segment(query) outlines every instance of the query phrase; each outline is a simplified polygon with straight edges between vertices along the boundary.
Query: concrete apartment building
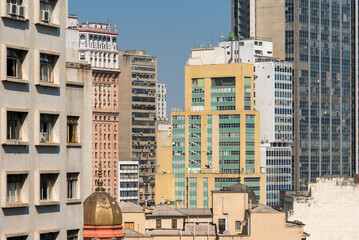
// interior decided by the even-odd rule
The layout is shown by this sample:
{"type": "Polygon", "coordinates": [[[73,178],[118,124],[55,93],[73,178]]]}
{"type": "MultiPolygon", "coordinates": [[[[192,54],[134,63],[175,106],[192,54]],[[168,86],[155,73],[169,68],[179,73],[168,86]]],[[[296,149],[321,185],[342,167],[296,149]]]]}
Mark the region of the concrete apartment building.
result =
{"type": "Polygon", "coordinates": [[[92,105],[93,116],[92,114],[92,170],[92,188],[94,192],[96,186],[97,170],[97,166],[100,156],[103,162],[103,173],[104,189],[117,201],[119,193],[118,178],[118,167],[119,147],[118,143],[119,113],[118,95],[119,89],[119,79],[120,71],[118,67],[118,58],[119,52],[117,48],[117,40],[118,34],[116,28],[111,28],[111,24],[97,23],[88,23],[79,24],[76,15],[69,15],[68,22],[69,28],[76,29],[78,33],[79,57],[78,61],[86,62],[92,65],[93,90],[92,105]]]}
{"type": "Polygon", "coordinates": [[[312,0],[304,1],[279,1],[257,0],[255,4],[255,37],[269,38],[273,40],[274,48],[274,56],[292,62],[294,70],[294,90],[293,95],[294,107],[293,111],[294,121],[294,186],[295,190],[307,188],[307,182],[314,182],[316,178],[326,174],[341,174],[352,175],[357,165],[356,151],[355,138],[356,127],[352,123],[355,118],[357,110],[352,108],[357,100],[354,85],[357,84],[351,74],[351,39],[351,11],[356,15],[354,8],[356,4],[355,1],[343,1],[339,0],[321,1],[312,0]]]}
{"type": "Polygon", "coordinates": [[[0,139],[1,143],[0,152],[0,204],[2,209],[0,213],[0,239],[32,239],[36,240],[49,239],[63,240],[71,238],[82,239],[83,217],[83,201],[91,192],[91,150],[91,66],[78,63],[78,46],[74,41],[76,34],[66,29],[67,21],[63,16],[67,16],[67,0],[58,0],[55,5],[52,1],[37,0],[32,2],[26,1],[1,1],[0,14],[0,74],[2,83],[0,87],[0,139]]]}
{"type": "Polygon", "coordinates": [[[140,205],[154,205],[155,185],[156,152],[157,104],[157,58],[146,54],[145,50],[122,50],[119,56],[119,65],[121,72],[119,79],[121,86],[119,89],[119,109],[120,113],[119,120],[121,124],[119,131],[119,161],[123,161],[134,160],[139,162],[139,201],[140,205]]]}
{"type": "Polygon", "coordinates": [[[359,198],[358,177],[353,178],[345,176],[328,175],[316,179],[316,182],[309,183],[308,191],[286,192],[284,199],[284,210],[287,212],[288,220],[293,221],[297,220],[305,223],[304,230],[310,233],[310,239],[322,240],[327,239],[345,240],[350,239],[359,239],[359,225],[356,220],[359,213],[359,198]]]}
{"type": "Polygon", "coordinates": [[[201,65],[186,65],[185,70],[185,108],[173,111],[171,115],[172,147],[168,150],[161,151],[161,167],[162,173],[156,175],[156,204],[163,198],[167,201],[181,202],[184,208],[208,208],[211,198],[210,191],[225,189],[238,182],[238,177],[242,177],[244,183],[252,188],[256,195],[258,201],[265,204],[265,179],[260,170],[259,141],[259,114],[254,109],[254,71],[253,64],[243,63],[235,63],[231,64],[201,65]],[[172,163],[166,164],[165,159],[172,159],[172,163]]]}
{"type": "Polygon", "coordinates": [[[303,231],[303,224],[298,222],[288,222],[284,213],[267,206],[257,203],[253,191],[249,188],[242,184],[234,184],[225,191],[212,191],[212,200],[209,204],[211,208],[197,208],[191,209],[174,207],[163,203],[152,208],[146,211],[142,208],[131,203],[125,202],[119,202],[123,218],[123,231],[126,235],[126,239],[142,239],[147,240],[156,239],[193,240],[191,239],[204,240],[260,240],[264,239],[269,240],[305,240],[309,235],[303,231]]]}

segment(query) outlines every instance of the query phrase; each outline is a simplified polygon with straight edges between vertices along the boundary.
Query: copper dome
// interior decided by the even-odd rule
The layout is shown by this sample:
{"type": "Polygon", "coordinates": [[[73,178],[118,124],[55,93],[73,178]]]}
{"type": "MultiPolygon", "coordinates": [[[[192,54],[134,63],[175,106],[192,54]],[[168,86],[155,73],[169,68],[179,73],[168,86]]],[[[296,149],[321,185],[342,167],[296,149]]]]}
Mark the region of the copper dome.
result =
{"type": "Polygon", "coordinates": [[[122,214],[119,206],[117,202],[107,193],[101,188],[97,188],[95,192],[90,195],[84,202],[84,226],[105,226],[122,225],[122,214]]]}

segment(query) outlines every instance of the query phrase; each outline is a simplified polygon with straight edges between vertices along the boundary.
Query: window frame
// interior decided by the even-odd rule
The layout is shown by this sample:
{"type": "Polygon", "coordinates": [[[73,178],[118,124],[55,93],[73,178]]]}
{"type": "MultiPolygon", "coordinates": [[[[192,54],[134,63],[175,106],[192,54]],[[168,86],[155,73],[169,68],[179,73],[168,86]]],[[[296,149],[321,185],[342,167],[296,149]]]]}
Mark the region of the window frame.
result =
{"type": "Polygon", "coordinates": [[[58,145],[60,142],[60,129],[59,117],[60,115],[56,112],[39,112],[38,133],[39,134],[38,145],[58,145]]]}
{"type": "Polygon", "coordinates": [[[59,231],[54,232],[56,231],[52,232],[40,232],[39,236],[39,240],[58,240],[60,235],[59,231]],[[42,236],[46,235],[44,234],[51,235],[46,238],[42,238],[42,236]]]}
{"type": "Polygon", "coordinates": [[[51,54],[45,53],[40,53],[40,72],[39,79],[40,83],[45,83],[54,84],[55,82],[55,72],[56,64],[58,60],[59,56],[51,54]],[[41,73],[46,70],[47,73],[41,73]],[[42,78],[46,76],[46,80],[42,78]]]}
{"type": "Polygon", "coordinates": [[[156,229],[161,229],[162,225],[162,223],[161,219],[156,219],[156,229]]]}
{"type": "Polygon", "coordinates": [[[177,219],[172,219],[171,224],[172,229],[177,229],[177,222],[178,224],[177,219]]]}
{"type": "Polygon", "coordinates": [[[77,172],[68,172],[67,175],[67,200],[77,200],[80,198],[79,195],[79,173],[77,172]],[[71,189],[71,193],[70,194],[69,189],[71,189]]]}
{"type": "Polygon", "coordinates": [[[80,129],[80,117],[78,116],[67,116],[67,143],[70,144],[79,144],[80,142],[80,135],[79,137],[80,129]],[[75,127],[75,130],[70,131],[71,127],[72,128],[75,127]],[[74,140],[71,141],[71,135],[73,136],[74,140]],[[74,134],[69,134],[72,132],[74,134]]]}
{"type": "MultiPolygon", "coordinates": [[[[14,109],[6,109],[5,114],[6,114],[6,118],[5,122],[6,126],[5,140],[4,143],[7,144],[11,144],[18,145],[27,144],[28,140],[28,113],[26,110],[14,109]],[[14,133],[14,134],[19,136],[12,137],[11,130],[8,128],[13,124],[9,122],[19,121],[21,122],[13,123],[14,124],[20,124],[21,126],[16,131],[19,133],[14,133]],[[10,114],[14,114],[11,117],[10,114]]],[[[16,128],[18,127],[13,127],[16,128]]]]}
{"type": "Polygon", "coordinates": [[[72,230],[67,230],[67,240],[78,240],[79,238],[79,229],[70,229],[72,230]]]}
{"type": "Polygon", "coordinates": [[[39,199],[40,203],[52,202],[56,202],[59,201],[59,195],[57,191],[59,178],[59,173],[43,172],[41,172],[39,178],[39,199]],[[46,193],[43,189],[44,186],[46,187],[46,193]],[[44,184],[42,183],[46,183],[46,185],[42,185],[44,184]],[[45,179],[42,178],[44,177],[45,179]]]}

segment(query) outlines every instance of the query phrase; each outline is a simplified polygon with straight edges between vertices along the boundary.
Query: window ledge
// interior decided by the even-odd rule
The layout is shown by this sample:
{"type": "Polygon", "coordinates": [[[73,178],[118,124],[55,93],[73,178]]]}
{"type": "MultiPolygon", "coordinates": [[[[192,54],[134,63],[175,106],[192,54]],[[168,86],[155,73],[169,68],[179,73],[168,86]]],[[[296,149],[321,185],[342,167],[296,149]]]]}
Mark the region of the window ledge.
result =
{"type": "Polygon", "coordinates": [[[67,199],[66,204],[74,204],[81,203],[81,199],[67,199]]]}
{"type": "Polygon", "coordinates": [[[49,147],[54,146],[60,146],[60,143],[52,142],[47,142],[43,143],[39,143],[35,145],[38,146],[51,146],[49,147]]]}
{"type": "Polygon", "coordinates": [[[50,87],[56,88],[60,88],[60,84],[45,82],[40,82],[35,85],[39,86],[50,87]]]}
{"type": "Polygon", "coordinates": [[[1,80],[5,82],[10,82],[19,83],[28,84],[29,82],[28,80],[15,78],[7,77],[8,78],[1,80]]]}
{"type": "Polygon", "coordinates": [[[67,147],[82,147],[82,144],[80,143],[67,143],[67,147]]]}
{"type": "Polygon", "coordinates": [[[4,143],[3,144],[3,145],[14,146],[24,146],[29,145],[29,142],[20,140],[8,140],[4,143]]]}
{"type": "Polygon", "coordinates": [[[28,203],[20,202],[7,202],[5,206],[2,208],[21,208],[28,207],[29,205],[28,203]]]}
{"type": "Polygon", "coordinates": [[[35,205],[38,206],[44,206],[59,205],[60,203],[60,201],[41,201],[37,204],[35,205]]]}
{"type": "Polygon", "coordinates": [[[56,28],[60,28],[60,26],[61,25],[52,23],[48,23],[41,21],[39,22],[37,22],[36,25],[47,26],[47,27],[56,28]]]}
{"type": "Polygon", "coordinates": [[[25,22],[29,21],[29,19],[22,17],[15,16],[9,15],[4,15],[6,16],[2,16],[2,18],[9,19],[17,21],[25,22]]]}
{"type": "Polygon", "coordinates": [[[83,86],[86,85],[82,82],[68,81],[66,81],[67,86],[68,85],[72,85],[83,86]]]}

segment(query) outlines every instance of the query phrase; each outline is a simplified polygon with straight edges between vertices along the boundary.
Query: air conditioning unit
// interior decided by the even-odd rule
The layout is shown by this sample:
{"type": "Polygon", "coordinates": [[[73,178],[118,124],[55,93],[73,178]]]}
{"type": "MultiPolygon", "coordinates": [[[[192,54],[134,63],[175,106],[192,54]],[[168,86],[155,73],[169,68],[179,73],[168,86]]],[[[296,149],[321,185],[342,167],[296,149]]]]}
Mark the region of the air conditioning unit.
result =
{"type": "Polygon", "coordinates": [[[49,22],[50,18],[50,16],[49,11],[43,10],[42,11],[41,9],[40,14],[41,21],[48,22],[49,22]]]}
{"type": "Polygon", "coordinates": [[[18,6],[17,4],[9,3],[8,4],[8,14],[11,15],[18,15],[18,6]]]}

